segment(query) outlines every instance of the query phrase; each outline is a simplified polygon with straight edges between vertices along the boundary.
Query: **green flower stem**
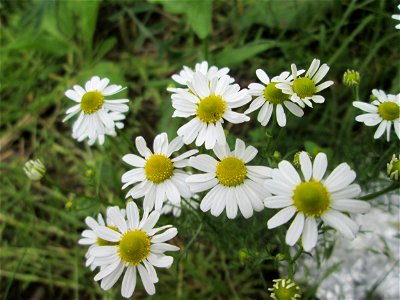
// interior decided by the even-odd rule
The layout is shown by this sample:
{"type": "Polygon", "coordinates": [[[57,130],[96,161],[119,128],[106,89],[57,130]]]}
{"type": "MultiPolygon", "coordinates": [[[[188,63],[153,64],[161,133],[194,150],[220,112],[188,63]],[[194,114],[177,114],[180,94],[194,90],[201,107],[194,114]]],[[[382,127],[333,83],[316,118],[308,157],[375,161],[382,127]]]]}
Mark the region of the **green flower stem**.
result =
{"type": "Polygon", "coordinates": [[[393,182],[391,185],[381,190],[364,196],[358,198],[361,200],[366,200],[366,201],[374,199],[382,195],[390,192],[397,189],[400,189],[400,183],[393,182]]]}
{"type": "Polygon", "coordinates": [[[274,129],[277,125],[277,121],[276,118],[273,118],[273,121],[270,128],[267,132],[268,141],[267,142],[266,148],[266,152],[269,153],[272,140],[273,140],[273,135],[274,129]]]}
{"type": "Polygon", "coordinates": [[[296,254],[293,256],[289,262],[288,272],[288,276],[291,280],[293,278],[295,271],[295,264],[296,262],[303,252],[303,248],[301,245],[300,247],[296,254]]]}

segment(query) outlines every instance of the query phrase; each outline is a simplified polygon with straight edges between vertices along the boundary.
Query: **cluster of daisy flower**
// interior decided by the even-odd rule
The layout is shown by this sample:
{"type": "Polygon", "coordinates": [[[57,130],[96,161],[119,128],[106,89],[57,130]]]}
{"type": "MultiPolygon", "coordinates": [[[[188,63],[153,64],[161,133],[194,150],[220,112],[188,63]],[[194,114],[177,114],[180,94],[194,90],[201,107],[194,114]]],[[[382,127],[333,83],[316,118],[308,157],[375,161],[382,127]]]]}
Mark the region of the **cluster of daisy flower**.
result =
{"type": "MultiPolygon", "coordinates": [[[[121,159],[132,168],[121,176],[122,189],[128,188],[126,196],[129,200],[143,199],[143,218],[139,218],[139,211],[134,201],[128,201],[125,209],[111,207],[107,209],[105,221],[100,213],[97,220],[90,217],[86,218],[86,223],[90,229],[82,232],[80,244],[90,245],[86,255],[86,265],[93,270],[99,269],[94,281],[101,281],[101,287],[106,290],[112,287],[125,271],[122,282],[121,295],[129,298],[134,292],[138,272],[148,294],[155,294],[154,284],[159,280],[154,267],[167,268],[172,265],[173,257],[163,254],[167,251],[178,251],[178,247],[165,243],[176,236],[178,230],[170,225],[154,228],[161,214],[171,212],[176,216],[180,216],[182,204],[189,208],[209,212],[217,218],[224,212],[230,220],[240,215],[247,219],[266,208],[281,210],[266,223],[270,229],[277,227],[288,222],[293,218],[286,235],[286,243],[293,247],[297,242],[307,253],[316,246],[321,222],[335,229],[347,238],[353,239],[360,227],[351,218],[351,214],[366,213],[370,207],[368,203],[357,199],[361,192],[360,186],[355,183],[356,174],[347,163],[342,163],[328,174],[328,161],[325,153],[319,153],[312,162],[307,152],[300,152],[298,156],[300,173],[289,161],[282,160],[276,168],[251,164],[259,150],[237,138],[233,150],[228,146],[223,125],[227,123],[238,124],[251,120],[248,114],[259,109],[257,119],[263,127],[269,123],[274,111],[277,124],[283,128],[287,123],[286,110],[298,117],[304,116],[304,108],[326,101],[320,92],[332,85],[333,81],[322,81],[330,69],[315,58],[306,72],[292,63],[291,70],[270,78],[264,70],[258,68],[256,75],[260,82],[251,84],[246,88],[241,88],[229,74],[229,68],[220,69],[205,62],[196,64],[194,69],[184,66],[181,72],[171,77],[181,87],[170,87],[174,117],[190,119],[177,130],[177,137],[170,140],[165,132],[158,134],[149,148],[143,136],[135,137],[136,153],[127,154],[121,159]],[[204,145],[205,149],[213,151],[209,154],[199,154],[199,149],[193,149],[182,152],[183,146],[194,143],[197,148],[204,145]],[[244,113],[236,110],[250,104],[244,113]]],[[[127,99],[108,100],[104,99],[123,90],[121,85],[109,85],[109,80],[94,76],[85,84],[85,88],[76,85],[65,93],[76,105],[67,110],[67,119],[79,114],[73,126],[73,137],[79,141],[88,140],[89,145],[97,141],[102,144],[106,135],[116,136],[116,128],[123,128],[124,113],[128,111],[127,99]]],[[[380,137],[386,129],[388,138],[392,122],[399,137],[399,96],[387,95],[374,89],[373,93],[377,98],[372,104],[353,102],[355,106],[369,113],[356,118],[369,126],[380,124],[374,137],[380,137]]],[[[298,287],[289,281],[278,281],[273,288],[276,298],[286,287],[295,299],[299,296],[298,287]]]]}

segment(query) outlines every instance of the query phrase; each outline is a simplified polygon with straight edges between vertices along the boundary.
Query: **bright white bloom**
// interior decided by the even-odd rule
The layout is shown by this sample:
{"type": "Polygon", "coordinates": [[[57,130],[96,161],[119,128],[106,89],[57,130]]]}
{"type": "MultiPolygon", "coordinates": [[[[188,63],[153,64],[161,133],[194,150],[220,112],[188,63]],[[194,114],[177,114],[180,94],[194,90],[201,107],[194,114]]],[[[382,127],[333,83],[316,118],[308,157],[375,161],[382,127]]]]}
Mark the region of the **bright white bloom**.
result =
{"type": "Polygon", "coordinates": [[[137,137],[135,141],[136,147],[139,153],[143,157],[133,154],[127,154],[122,159],[135,168],[123,174],[121,179],[123,184],[122,190],[131,185],[134,185],[126,195],[126,198],[131,197],[134,199],[138,199],[144,196],[143,208],[160,210],[163,206],[163,202],[168,199],[173,205],[180,205],[181,197],[188,198],[192,196],[188,186],[185,181],[188,175],[182,168],[186,167],[189,161],[188,158],[198,152],[198,150],[190,150],[174,158],[170,158],[173,153],[180,150],[184,144],[181,137],[177,137],[169,143],[167,133],[161,133],[155,137],[153,145],[154,154],[150,151],[143,137],[137,137]]]}
{"type": "Polygon", "coordinates": [[[190,158],[190,165],[194,168],[207,173],[201,174],[190,175],[187,180],[193,193],[201,192],[211,189],[203,199],[200,205],[200,209],[204,212],[211,210],[211,214],[218,217],[226,207],[227,217],[231,219],[235,218],[239,209],[242,215],[246,218],[250,218],[253,214],[253,210],[258,211],[264,210],[262,200],[268,192],[263,188],[263,182],[266,178],[270,177],[271,169],[263,166],[249,166],[247,165],[256,155],[258,151],[252,146],[246,147],[242,140],[236,139],[235,151],[230,151],[229,146],[216,146],[213,150],[214,154],[219,158],[219,162],[209,155],[203,154],[190,158]]]}
{"type": "MultiPolygon", "coordinates": [[[[175,217],[180,217],[180,216],[182,212],[182,207],[183,207],[187,210],[197,210],[198,208],[198,202],[192,199],[183,199],[179,204],[175,205],[171,203],[168,199],[162,208],[161,213],[162,214],[164,215],[171,214],[175,217]]],[[[199,198],[198,195],[195,195],[197,199],[199,198]]]]}
{"type": "Polygon", "coordinates": [[[276,87],[282,90],[283,93],[290,95],[290,100],[298,104],[304,108],[306,104],[307,106],[312,107],[312,101],[316,103],[322,103],[326,100],[323,96],[316,94],[327,88],[333,84],[333,81],[328,81],[321,83],[320,82],[325,76],[330,69],[328,65],[324,64],[320,66],[320,60],[314,59],[304,77],[298,77],[298,73],[296,65],[294,64],[291,65],[293,81],[280,83],[277,84],[276,87]]]}
{"type": "Polygon", "coordinates": [[[45,174],[46,172],[46,168],[39,158],[36,160],[30,160],[27,162],[25,164],[23,169],[28,178],[33,181],[37,181],[41,179],[45,174]]]}
{"type": "MultiPolygon", "coordinates": [[[[400,14],[393,14],[392,17],[394,19],[400,21],[400,14]]],[[[398,24],[394,27],[397,29],[400,29],[400,24],[398,24]]],[[[399,5],[397,7],[400,11],[400,5],[399,5]]]]}
{"type": "Polygon", "coordinates": [[[371,92],[377,99],[372,102],[371,104],[363,102],[357,101],[353,102],[353,106],[354,106],[366,112],[366,114],[363,114],[356,117],[356,121],[364,123],[367,126],[374,126],[379,125],[374,135],[374,139],[380,138],[386,130],[386,137],[387,141],[390,141],[390,136],[392,123],[397,136],[400,140],[400,93],[396,95],[386,95],[384,91],[375,89],[371,92]]]}
{"type": "Polygon", "coordinates": [[[89,145],[92,145],[97,139],[100,144],[104,144],[104,135],[116,136],[115,127],[123,129],[123,122],[119,122],[126,117],[122,114],[127,112],[129,108],[127,104],[128,99],[107,100],[105,97],[116,94],[125,89],[118,85],[109,85],[109,78],[100,79],[98,76],[94,76],[86,83],[84,88],[78,85],[74,85],[72,89],[66,91],[65,94],[68,98],[79,103],[69,108],[66,112],[67,116],[64,118],[63,122],[78,114],[79,115],[73,126],[72,133],[72,137],[80,141],[89,138],[89,145]]]}
{"type": "MultiPolygon", "coordinates": [[[[102,239],[98,237],[94,230],[99,226],[106,226],[113,230],[117,230],[117,228],[110,218],[107,218],[105,222],[101,214],[99,213],[97,218],[97,222],[93,217],[86,217],[85,222],[90,229],[87,229],[82,232],[82,238],[77,242],[81,245],[90,245],[85,255],[86,261],[86,267],[90,267],[91,270],[93,270],[98,266],[94,262],[95,257],[90,254],[91,249],[96,247],[109,245],[113,245],[116,243],[111,243],[102,239]]],[[[123,216],[125,216],[125,209],[121,209],[120,211],[123,216]]],[[[116,205],[115,208],[119,208],[116,205]]]]}
{"type": "MultiPolygon", "coordinates": [[[[215,66],[211,66],[209,69],[209,65],[207,61],[205,61],[196,64],[194,70],[186,66],[183,66],[183,70],[181,70],[179,74],[172,75],[172,79],[179,84],[187,86],[188,82],[192,84],[194,73],[199,72],[202,74],[210,81],[215,78],[219,79],[223,76],[229,74],[229,68],[226,67],[219,69],[215,66]]],[[[230,77],[230,83],[234,83],[234,79],[230,77]]],[[[173,92],[177,89],[171,88],[167,89],[173,92]]]]}
{"type": "MultiPolygon", "coordinates": [[[[262,107],[258,115],[257,119],[261,124],[262,126],[266,126],[269,122],[275,107],[277,120],[279,126],[284,127],[286,124],[286,116],[284,110],[284,106],[293,114],[298,117],[302,117],[304,114],[303,110],[297,105],[289,100],[289,96],[276,87],[277,84],[284,82],[288,83],[293,79],[289,72],[283,72],[278,76],[273,77],[271,80],[265,72],[261,69],[257,69],[256,74],[258,78],[263,84],[257,83],[251,83],[249,86],[249,94],[256,97],[252,102],[249,107],[244,113],[248,114],[262,107]]],[[[298,76],[305,71],[301,70],[298,72],[298,76]]]]}
{"type": "Polygon", "coordinates": [[[184,144],[189,144],[196,140],[196,147],[205,144],[206,149],[212,149],[216,144],[225,146],[226,140],[222,124],[226,120],[234,124],[242,123],[251,119],[244,114],[232,111],[233,108],[237,108],[246,104],[252,100],[246,88],[241,90],[238,84],[230,84],[230,77],[225,75],[220,78],[215,77],[210,81],[200,72],[193,73],[193,81],[187,84],[190,90],[178,89],[172,96],[172,104],[175,109],[172,117],[179,117],[188,118],[194,116],[194,118],[178,129],[178,135],[182,136],[184,144]]]}
{"type": "Polygon", "coordinates": [[[108,291],[116,282],[124,271],[126,269],[125,275],[123,277],[121,289],[121,295],[126,298],[131,297],[135,289],[138,271],[145,289],[149,295],[153,295],[155,291],[154,283],[158,282],[157,274],[154,267],[165,268],[169,268],[173,262],[173,257],[165,255],[164,252],[169,251],[178,251],[178,247],[165,243],[177,235],[177,229],[169,225],[157,228],[154,228],[160,216],[160,212],[154,211],[149,214],[149,210],[145,208],[142,220],[140,220],[138,208],[133,202],[128,202],[126,209],[127,221],[118,209],[112,207],[107,210],[107,217],[116,225],[117,231],[104,226],[95,227],[95,234],[112,245],[95,247],[90,250],[90,255],[95,256],[94,263],[100,266],[100,271],[94,278],[95,282],[101,280],[101,288],[108,291]],[[163,230],[167,230],[162,233],[158,233],[163,230]]]}
{"type": "Polygon", "coordinates": [[[357,200],[353,200],[362,192],[358,184],[352,184],[356,177],[356,173],[352,170],[347,163],[343,163],[336,167],[327,178],[323,179],[328,165],[327,156],[323,153],[319,153],[312,163],[307,153],[303,151],[300,155],[300,165],[303,176],[303,180],[289,161],[280,162],[277,169],[272,170],[272,179],[264,181],[266,188],[275,196],[267,197],[264,203],[267,208],[284,208],[268,221],[268,228],[274,228],[286,223],[296,214],[286,234],[286,243],[292,247],[302,235],[302,244],[305,251],[309,251],[314,248],[317,242],[318,234],[317,217],[321,218],[323,222],[339,231],[346,238],[353,239],[358,231],[359,227],[351,218],[342,212],[355,213],[365,213],[371,208],[368,202],[357,200]]]}

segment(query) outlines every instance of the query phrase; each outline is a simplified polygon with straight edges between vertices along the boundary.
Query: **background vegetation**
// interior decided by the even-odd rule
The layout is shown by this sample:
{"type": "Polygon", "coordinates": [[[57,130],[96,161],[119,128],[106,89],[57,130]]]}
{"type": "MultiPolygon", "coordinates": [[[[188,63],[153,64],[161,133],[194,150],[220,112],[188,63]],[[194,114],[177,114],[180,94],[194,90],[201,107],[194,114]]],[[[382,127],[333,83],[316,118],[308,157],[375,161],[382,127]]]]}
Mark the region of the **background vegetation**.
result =
{"type": "MultiPolygon", "coordinates": [[[[85,248],[77,245],[80,233],[85,227],[83,220],[88,215],[96,215],[110,205],[124,205],[125,191],[121,191],[120,176],[130,168],[121,161],[122,155],[133,151],[133,139],[140,134],[150,141],[159,132],[166,131],[172,138],[184,119],[171,119],[172,107],[166,88],[172,81],[170,77],[185,65],[193,67],[195,63],[205,59],[220,67],[229,66],[232,75],[243,88],[256,80],[255,69],[262,68],[273,76],[289,69],[292,62],[306,69],[315,56],[332,67],[327,77],[335,81],[335,85],[323,93],[328,101],[307,110],[303,119],[291,117],[283,131],[262,128],[257,122],[255,113],[249,123],[229,128],[230,142],[237,136],[258,148],[261,154],[254,163],[274,166],[283,158],[292,159],[295,152],[305,148],[312,153],[321,148],[330,155],[330,168],[346,160],[356,171],[366,193],[373,182],[388,185],[380,174],[385,171],[386,163],[399,148],[399,141],[372,140],[374,130],[354,122],[356,111],[351,104],[355,99],[354,91],[342,85],[341,78],[345,69],[352,68],[361,72],[360,100],[368,100],[373,87],[398,94],[400,80],[399,57],[400,34],[390,16],[396,12],[396,1],[361,0],[233,1],[168,1],[164,0],[138,1],[1,1],[0,5],[1,33],[1,88],[1,137],[1,199],[0,230],[2,238],[0,253],[1,273],[0,294],[3,299],[120,299],[118,286],[104,293],[93,280],[94,273],[84,267],[85,248]],[[60,122],[71,103],[63,93],[74,84],[82,84],[94,74],[111,78],[113,82],[127,86],[126,95],[131,101],[124,130],[115,138],[107,138],[104,146],[90,148],[71,139],[71,123],[60,122]],[[49,172],[44,181],[31,183],[22,171],[23,164],[30,158],[42,158],[49,172]],[[272,151],[265,151],[268,143],[272,145],[272,151]]],[[[160,270],[155,299],[265,299],[272,279],[279,277],[276,255],[282,259],[288,259],[288,249],[278,241],[279,229],[270,232],[265,228],[270,211],[259,212],[251,220],[218,218],[199,212],[184,211],[181,218],[163,217],[162,223],[172,223],[178,228],[179,236],[174,242],[182,248],[171,270],[160,270]]],[[[317,287],[301,283],[307,297],[312,298],[317,287]]],[[[135,298],[147,297],[141,285],[136,288],[135,298]]]]}

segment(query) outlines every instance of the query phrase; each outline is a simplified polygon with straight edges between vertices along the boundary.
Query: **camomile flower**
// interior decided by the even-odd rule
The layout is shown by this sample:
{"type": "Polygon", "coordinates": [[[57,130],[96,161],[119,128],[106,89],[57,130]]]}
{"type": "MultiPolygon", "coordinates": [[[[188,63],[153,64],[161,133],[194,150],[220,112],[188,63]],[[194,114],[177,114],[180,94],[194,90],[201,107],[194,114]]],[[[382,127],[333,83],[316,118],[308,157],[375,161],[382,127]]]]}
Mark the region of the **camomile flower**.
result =
{"type": "Polygon", "coordinates": [[[103,226],[99,226],[95,228],[95,232],[100,238],[109,243],[109,245],[95,247],[90,250],[90,255],[95,256],[94,263],[100,266],[100,270],[94,278],[95,282],[101,280],[101,288],[108,291],[118,280],[124,271],[126,271],[123,277],[121,289],[121,295],[126,298],[131,297],[135,289],[137,280],[137,271],[139,274],[146,292],[150,295],[155,294],[155,288],[154,283],[158,282],[157,274],[154,267],[165,268],[169,268],[173,262],[173,257],[165,255],[164,252],[169,251],[179,251],[178,247],[165,243],[177,235],[177,229],[170,225],[154,228],[160,216],[160,212],[154,211],[149,214],[149,210],[145,209],[142,219],[140,220],[138,208],[133,202],[129,202],[126,207],[127,221],[116,207],[107,209],[107,217],[115,224],[116,229],[103,226]]]}
{"type": "Polygon", "coordinates": [[[141,156],[133,154],[127,154],[122,158],[125,162],[134,167],[133,169],[123,174],[121,179],[123,184],[122,190],[131,185],[134,185],[126,195],[126,198],[130,197],[137,199],[144,197],[143,207],[151,210],[154,206],[157,211],[161,209],[165,200],[169,200],[173,205],[180,205],[181,197],[190,198],[192,194],[185,181],[188,175],[182,168],[187,167],[190,157],[198,152],[198,150],[190,150],[180,155],[173,158],[171,157],[173,153],[180,150],[184,144],[181,137],[177,137],[169,143],[167,133],[161,133],[155,137],[153,145],[154,153],[150,151],[143,137],[137,137],[135,141],[136,147],[141,156]]]}
{"type": "Polygon", "coordinates": [[[210,81],[200,72],[193,73],[193,81],[188,84],[190,91],[182,89],[177,90],[172,96],[172,104],[175,109],[172,117],[178,117],[189,118],[195,116],[190,121],[178,129],[178,136],[182,136],[184,144],[191,144],[194,140],[197,147],[205,144],[206,149],[212,149],[216,144],[221,145],[225,144],[226,140],[222,124],[225,120],[234,124],[242,123],[250,120],[250,118],[244,114],[232,111],[233,108],[237,108],[246,104],[252,100],[246,88],[241,90],[238,84],[230,84],[230,77],[225,75],[220,78],[215,77],[210,81]]]}
{"type": "Polygon", "coordinates": [[[386,95],[385,91],[374,89],[371,93],[377,98],[371,104],[363,102],[357,101],[353,102],[353,106],[354,106],[366,112],[366,114],[363,114],[356,117],[356,121],[364,123],[367,126],[374,126],[379,125],[374,135],[374,139],[378,139],[386,132],[386,137],[387,141],[390,141],[390,136],[392,123],[397,136],[400,140],[400,93],[396,95],[386,95]]]}
{"type": "MultiPolygon", "coordinates": [[[[102,215],[99,213],[97,217],[97,220],[91,217],[86,217],[85,222],[90,229],[87,229],[82,232],[82,238],[77,242],[81,245],[89,245],[88,250],[85,255],[86,261],[86,267],[90,267],[92,271],[98,266],[94,262],[95,257],[90,254],[91,249],[96,247],[110,245],[114,244],[98,237],[94,230],[99,226],[106,226],[113,230],[117,230],[117,228],[110,218],[107,218],[105,223],[102,215]]],[[[121,209],[120,212],[125,217],[125,209],[121,209]]],[[[114,207],[118,209],[117,205],[114,207]]]]}
{"type": "MultiPolygon", "coordinates": [[[[225,67],[220,69],[215,66],[209,67],[208,61],[204,61],[196,64],[194,70],[186,66],[183,66],[183,69],[177,74],[172,75],[172,79],[176,82],[181,85],[187,86],[188,82],[191,83],[193,80],[193,76],[195,72],[199,72],[202,74],[210,81],[215,78],[219,79],[223,76],[229,74],[229,68],[225,67]]],[[[173,92],[177,90],[174,88],[170,88],[166,90],[173,92]]],[[[234,83],[234,78],[230,77],[229,83],[234,83]]]]}
{"type": "Polygon", "coordinates": [[[209,155],[203,154],[190,158],[190,166],[206,173],[200,174],[190,175],[187,180],[191,190],[194,193],[210,190],[202,200],[199,208],[204,212],[211,211],[212,216],[219,216],[225,208],[227,217],[231,219],[235,218],[239,209],[240,213],[246,218],[250,218],[253,214],[253,211],[260,211],[264,209],[262,200],[268,192],[263,187],[263,181],[270,176],[271,169],[263,166],[251,166],[247,165],[250,161],[254,159],[258,151],[252,146],[246,147],[242,140],[237,139],[234,151],[231,152],[228,145],[222,146],[216,145],[213,149],[214,154],[218,157],[218,161],[209,155]]]}
{"type": "MultiPolygon", "coordinates": [[[[257,119],[261,124],[262,126],[266,126],[270,120],[275,107],[277,122],[280,127],[284,127],[286,124],[286,117],[284,107],[297,117],[302,117],[304,114],[303,110],[296,104],[289,100],[289,95],[282,93],[282,91],[275,86],[279,83],[288,82],[292,79],[289,72],[282,72],[279,76],[275,76],[270,80],[269,76],[261,69],[257,69],[256,74],[258,78],[263,84],[257,83],[251,83],[249,86],[249,94],[256,97],[252,102],[249,107],[244,113],[248,114],[262,107],[258,115],[257,119]]],[[[298,72],[298,76],[305,71],[301,70],[298,72]]]]}
{"type": "Polygon", "coordinates": [[[72,135],[74,139],[81,141],[88,138],[91,145],[97,140],[100,144],[104,143],[104,135],[115,135],[115,127],[122,128],[119,121],[124,118],[122,113],[126,113],[129,109],[127,103],[128,99],[107,100],[106,97],[116,94],[125,89],[118,85],[108,85],[110,80],[107,77],[102,79],[97,76],[93,76],[89,81],[87,81],[84,88],[78,85],[74,85],[72,89],[66,90],[65,95],[70,99],[77,103],[66,111],[67,116],[63,119],[63,123],[79,113],[79,115],[72,128],[72,135]]]}
{"type": "Polygon", "coordinates": [[[304,77],[298,77],[298,73],[296,65],[294,64],[291,65],[292,73],[293,80],[289,82],[283,82],[276,85],[277,88],[282,90],[282,92],[289,95],[291,100],[299,105],[303,108],[307,105],[307,106],[312,107],[312,101],[316,103],[323,103],[325,100],[325,98],[317,93],[327,88],[333,84],[333,81],[328,81],[321,83],[319,82],[322,80],[329,70],[329,66],[326,64],[320,65],[320,60],[314,59],[304,77]]]}
{"type": "MultiPolygon", "coordinates": [[[[392,17],[394,19],[400,21],[400,14],[393,14],[392,17]]],[[[394,27],[397,29],[400,29],[400,24],[398,24],[394,27]]],[[[399,5],[397,7],[400,11],[400,5],[399,5]]]]}
{"type": "Polygon", "coordinates": [[[316,221],[320,218],[325,223],[340,232],[346,238],[353,239],[358,231],[359,227],[346,213],[365,213],[371,208],[368,202],[353,199],[362,192],[358,184],[352,184],[356,177],[356,173],[352,170],[347,163],[343,163],[336,167],[328,177],[324,179],[328,163],[326,155],[322,152],[316,156],[313,163],[306,152],[302,152],[300,156],[300,166],[303,175],[302,179],[290,162],[286,161],[279,162],[278,169],[273,170],[271,179],[265,181],[265,186],[274,196],[265,198],[264,205],[269,208],[283,208],[268,221],[268,228],[272,229],[288,222],[292,217],[296,215],[286,234],[286,243],[292,247],[302,235],[302,244],[305,251],[309,251],[316,246],[318,235],[318,225],[316,221]]]}
{"type": "Polygon", "coordinates": [[[300,299],[301,297],[301,292],[300,288],[296,282],[291,279],[282,278],[278,279],[274,279],[273,281],[274,283],[272,287],[267,289],[272,293],[270,293],[270,297],[275,300],[293,300],[300,299]]]}

